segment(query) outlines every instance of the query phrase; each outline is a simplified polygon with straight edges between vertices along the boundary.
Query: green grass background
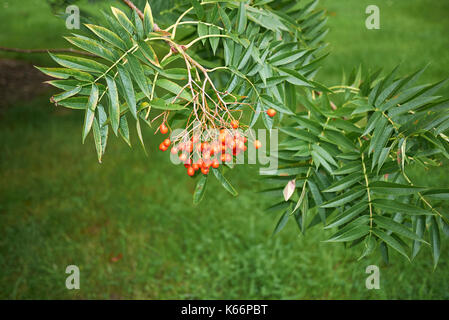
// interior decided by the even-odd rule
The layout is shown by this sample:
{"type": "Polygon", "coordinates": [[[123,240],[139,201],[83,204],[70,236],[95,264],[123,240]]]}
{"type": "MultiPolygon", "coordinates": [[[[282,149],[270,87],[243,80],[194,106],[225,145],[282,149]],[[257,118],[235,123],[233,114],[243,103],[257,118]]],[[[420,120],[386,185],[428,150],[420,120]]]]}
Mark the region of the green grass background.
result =
{"type": "MultiPolygon", "coordinates": [[[[363,261],[357,261],[361,248],[346,249],[340,245],[322,243],[327,234],[318,227],[300,237],[292,220],[278,236],[270,237],[278,216],[264,213],[268,201],[258,196],[257,167],[240,166],[228,174],[240,194],[237,199],[230,196],[212,178],[204,201],[195,209],[191,203],[194,181],[186,176],[183,168],[171,165],[166,155],[155,151],[160,138],[146,129],[145,136],[151,156],[145,157],[133,135],[133,148],[129,149],[123,142],[111,136],[103,164],[97,163],[92,137],[81,145],[82,113],[56,108],[49,104],[47,96],[30,101],[24,101],[0,111],[0,299],[108,299],[112,298],[177,299],[439,299],[449,299],[449,251],[446,238],[443,242],[440,263],[434,272],[429,248],[424,248],[412,264],[393,253],[390,265],[384,265],[378,253],[363,261]],[[65,289],[65,267],[71,264],[79,265],[81,272],[81,290],[65,289]],[[381,290],[365,289],[365,268],[371,264],[380,265],[381,290]],[[120,255],[122,259],[112,263],[111,257],[120,255]]],[[[318,78],[327,84],[337,84],[344,69],[347,73],[358,64],[371,68],[382,65],[387,71],[402,61],[403,75],[431,62],[422,80],[437,81],[449,75],[449,22],[446,18],[449,8],[448,1],[400,0],[382,1],[348,0],[344,1],[326,0],[319,5],[328,9],[330,32],[327,37],[332,53],[324,64],[318,78]],[[381,30],[365,30],[365,7],[376,3],[381,9],[381,30]]],[[[4,46],[31,48],[60,47],[65,45],[60,36],[69,33],[60,19],[53,17],[43,0],[8,1],[0,0],[0,43],[4,46]]],[[[448,186],[447,166],[428,171],[414,171],[415,181],[434,186],[448,186]]],[[[46,55],[30,56],[2,53],[2,57],[26,59],[38,64],[49,63],[46,55]]]]}

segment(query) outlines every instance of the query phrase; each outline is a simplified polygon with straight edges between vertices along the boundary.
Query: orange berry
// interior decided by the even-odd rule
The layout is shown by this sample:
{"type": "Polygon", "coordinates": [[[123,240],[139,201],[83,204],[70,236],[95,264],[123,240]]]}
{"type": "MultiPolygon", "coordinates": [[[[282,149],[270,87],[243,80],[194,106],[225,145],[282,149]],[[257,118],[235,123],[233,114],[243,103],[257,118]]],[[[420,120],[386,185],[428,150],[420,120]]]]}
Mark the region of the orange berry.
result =
{"type": "Polygon", "coordinates": [[[200,167],[198,164],[193,164],[192,167],[195,171],[198,171],[200,167]]]}
{"type": "Polygon", "coordinates": [[[193,151],[193,143],[191,141],[187,141],[189,142],[186,142],[185,146],[185,150],[190,153],[193,151]]]}
{"type": "Polygon", "coordinates": [[[184,163],[187,159],[187,157],[185,153],[183,153],[179,155],[179,159],[182,160],[180,161],[184,163]]]}
{"type": "Polygon", "coordinates": [[[166,134],[168,131],[168,130],[167,126],[163,123],[159,126],[159,129],[162,134],[166,134]]]}
{"type": "Polygon", "coordinates": [[[221,147],[219,144],[216,144],[213,149],[214,153],[216,154],[220,153],[221,147]]]}
{"type": "Polygon", "coordinates": [[[199,138],[198,135],[196,135],[192,137],[191,141],[194,143],[195,143],[199,142],[199,138]]]}
{"type": "Polygon", "coordinates": [[[189,166],[187,169],[187,173],[189,176],[193,176],[195,173],[195,171],[193,167],[189,166]]]}
{"type": "Polygon", "coordinates": [[[172,147],[170,152],[173,154],[177,154],[178,152],[178,148],[176,147],[172,147]]]}
{"type": "Polygon", "coordinates": [[[209,168],[205,168],[203,167],[202,166],[201,171],[204,175],[207,175],[209,172],[209,168]]]}
{"type": "Polygon", "coordinates": [[[224,163],[226,160],[226,154],[223,153],[223,155],[222,153],[220,158],[222,163],[224,163]]]}
{"type": "Polygon", "coordinates": [[[171,143],[170,138],[169,140],[168,138],[164,140],[163,143],[166,147],[169,147],[171,143]]]}
{"type": "Polygon", "coordinates": [[[262,144],[259,140],[255,140],[254,142],[254,146],[257,150],[258,149],[262,146],[262,144]]]}
{"type": "Polygon", "coordinates": [[[201,151],[204,151],[209,149],[210,148],[210,144],[208,142],[205,142],[201,143],[201,151]]]}
{"type": "Polygon", "coordinates": [[[233,129],[237,129],[239,126],[239,121],[234,119],[234,120],[231,121],[231,125],[233,129]]]}
{"type": "Polygon", "coordinates": [[[202,164],[202,168],[204,168],[208,169],[212,164],[212,162],[208,159],[206,160],[204,160],[202,164]]]}
{"type": "Polygon", "coordinates": [[[187,169],[190,165],[191,166],[192,161],[191,161],[190,157],[188,160],[187,158],[184,162],[184,165],[187,169]]]}
{"type": "Polygon", "coordinates": [[[235,140],[230,137],[227,137],[225,143],[225,144],[229,149],[229,147],[234,141],[235,140]]]}
{"type": "Polygon", "coordinates": [[[215,169],[219,167],[219,161],[217,159],[213,159],[212,163],[212,167],[215,168],[215,169]]]}
{"type": "Polygon", "coordinates": [[[276,114],[277,113],[276,110],[275,110],[271,108],[267,110],[267,115],[270,117],[274,117],[276,114]]]}
{"type": "Polygon", "coordinates": [[[167,149],[167,146],[164,145],[164,143],[161,143],[159,146],[159,150],[164,151],[168,150],[167,149]]]}

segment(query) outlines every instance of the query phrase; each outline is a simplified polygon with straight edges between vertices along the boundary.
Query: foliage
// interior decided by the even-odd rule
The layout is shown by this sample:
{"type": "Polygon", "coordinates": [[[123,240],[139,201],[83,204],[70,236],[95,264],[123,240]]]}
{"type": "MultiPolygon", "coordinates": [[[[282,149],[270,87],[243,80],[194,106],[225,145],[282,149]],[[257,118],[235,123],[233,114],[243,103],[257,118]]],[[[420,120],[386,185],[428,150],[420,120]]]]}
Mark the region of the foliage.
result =
{"type": "MultiPolygon", "coordinates": [[[[107,27],[88,25],[94,38],[77,35],[66,39],[74,45],[99,57],[90,59],[63,55],[51,55],[64,68],[39,68],[45,73],[59,79],[49,83],[65,91],[52,97],[54,104],[85,111],[85,119],[82,134],[83,141],[93,131],[99,162],[104,154],[110,127],[115,135],[120,135],[126,143],[130,143],[129,121],[135,122],[136,132],[144,149],[141,124],[152,125],[160,120],[170,128],[184,128],[184,133],[173,143],[182,143],[190,139],[198,119],[201,135],[208,127],[231,130],[231,122],[239,119],[241,128],[252,128],[259,120],[268,130],[277,125],[285,136],[278,155],[282,167],[275,171],[260,170],[267,177],[264,182],[274,186],[262,192],[279,198],[269,211],[283,211],[274,233],[278,233],[292,216],[302,232],[320,222],[337,231],[328,241],[364,245],[362,257],[369,256],[378,246],[387,261],[389,247],[408,257],[406,240],[411,241],[413,259],[423,244],[431,246],[435,267],[440,255],[440,233],[449,231],[449,216],[439,208],[439,202],[449,198],[449,190],[415,186],[406,173],[407,166],[415,163],[426,167],[439,164],[441,156],[449,158],[448,136],[449,118],[448,100],[435,95],[444,82],[428,85],[415,85],[423,69],[407,77],[398,78],[395,70],[383,78],[379,72],[362,74],[360,69],[338,86],[327,88],[314,80],[319,65],[325,57],[323,38],[326,34],[324,11],[316,10],[317,0],[305,5],[301,2],[282,0],[203,2],[192,0],[189,4],[179,3],[169,10],[155,24],[150,5],[146,5],[141,18],[135,10],[131,15],[112,7],[113,16],[107,16],[107,27]],[[278,124],[266,113],[270,107],[280,113],[278,124]]],[[[208,175],[199,177],[194,197],[195,204],[203,198],[208,175]]],[[[214,175],[230,193],[237,193],[220,171],[213,170],[214,175]]]]}
{"type": "MultiPolygon", "coordinates": [[[[322,11],[311,14],[317,0],[303,9],[289,2],[276,2],[277,9],[271,7],[263,0],[251,6],[243,2],[216,2],[200,3],[193,0],[192,5],[178,5],[165,14],[177,14],[178,18],[170,25],[159,25],[155,23],[150,6],[146,4],[142,19],[135,10],[131,16],[116,8],[112,8],[113,16],[106,16],[108,27],[86,25],[96,38],[77,35],[66,38],[70,43],[101,58],[97,59],[62,55],[51,55],[54,60],[65,68],[39,68],[42,72],[59,79],[48,82],[64,91],[51,99],[55,104],[70,108],[85,110],[85,119],[82,136],[84,140],[92,129],[100,163],[107,144],[109,124],[114,133],[121,136],[129,145],[129,117],[134,117],[137,133],[143,146],[141,123],[151,124],[160,119],[170,127],[185,128],[185,133],[172,143],[182,143],[190,138],[192,132],[198,128],[202,134],[208,128],[233,129],[232,122],[240,119],[240,128],[252,127],[260,116],[267,128],[272,129],[273,121],[266,113],[267,108],[274,108],[281,113],[292,114],[295,107],[294,92],[296,86],[327,90],[323,86],[311,80],[317,69],[317,63],[322,57],[317,57],[318,52],[324,48],[320,38],[324,37],[322,11]],[[167,51],[161,59],[152,46],[160,44],[167,51]],[[243,123],[248,118],[249,126],[243,123]],[[182,67],[175,66],[180,62],[182,67]]],[[[219,175],[215,175],[231,193],[236,194],[228,182],[219,175]]]]}
{"type": "Polygon", "coordinates": [[[323,223],[325,228],[337,231],[326,241],[347,243],[352,246],[364,242],[361,258],[370,255],[378,246],[387,262],[389,248],[395,250],[409,259],[407,240],[411,245],[411,258],[415,257],[423,245],[431,246],[435,267],[440,256],[440,230],[449,235],[449,215],[439,208],[443,200],[449,200],[449,190],[415,186],[407,175],[407,167],[416,164],[425,168],[441,165],[441,157],[449,158],[449,150],[447,133],[449,126],[449,100],[435,94],[445,81],[433,84],[415,85],[423,69],[406,77],[396,77],[397,68],[385,77],[379,77],[380,71],[363,75],[359,68],[343,85],[331,88],[333,92],[320,94],[304,90],[298,97],[305,110],[290,117],[288,124],[280,129],[286,138],[280,143],[279,160],[282,165],[275,171],[260,170],[262,174],[267,174],[266,182],[274,186],[262,192],[277,197],[279,202],[270,207],[268,211],[283,211],[276,232],[284,226],[289,216],[293,217],[302,233],[316,224],[323,223]],[[296,192],[287,192],[287,188],[293,188],[296,192]]]}

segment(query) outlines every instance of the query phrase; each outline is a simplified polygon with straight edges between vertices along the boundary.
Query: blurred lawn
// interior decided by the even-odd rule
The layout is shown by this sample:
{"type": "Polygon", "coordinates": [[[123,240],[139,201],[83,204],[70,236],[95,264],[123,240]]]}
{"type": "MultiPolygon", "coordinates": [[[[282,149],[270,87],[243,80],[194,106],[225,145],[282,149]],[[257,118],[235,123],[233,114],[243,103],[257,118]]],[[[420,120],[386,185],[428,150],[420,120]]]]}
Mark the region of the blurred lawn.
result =
{"type": "MultiPolygon", "coordinates": [[[[148,129],[144,135],[151,151],[147,159],[134,138],[132,151],[122,142],[111,136],[103,164],[97,163],[91,135],[84,146],[81,142],[82,113],[56,108],[48,103],[48,96],[29,102],[23,102],[8,108],[0,108],[0,298],[55,298],[59,299],[114,298],[173,299],[181,298],[318,299],[449,299],[449,250],[445,240],[439,266],[434,272],[428,247],[421,251],[413,265],[393,253],[390,266],[383,265],[379,255],[357,262],[360,249],[345,249],[339,245],[321,243],[326,234],[317,227],[304,236],[299,236],[293,221],[273,239],[270,234],[278,217],[262,212],[267,203],[254,192],[259,188],[256,168],[240,166],[228,174],[240,193],[237,199],[230,197],[212,178],[204,201],[196,209],[190,204],[195,181],[185,176],[184,168],[172,166],[166,156],[156,151],[160,136],[154,137],[148,129]],[[381,290],[365,290],[365,267],[371,264],[381,265],[381,290]],[[68,291],[65,287],[65,267],[71,264],[79,265],[81,272],[81,290],[68,291]],[[110,258],[123,256],[115,262],[110,258]]],[[[373,2],[362,0],[335,1],[325,0],[320,5],[328,8],[330,32],[327,37],[333,52],[324,65],[320,78],[326,83],[334,83],[340,79],[342,69],[348,71],[361,63],[369,67],[382,66],[387,70],[403,60],[403,72],[409,72],[432,61],[424,78],[430,82],[449,75],[448,36],[448,3],[432,1],[381,1],[381,30],[366,31],[364,24],[366,6],[373,2]]],[[[0,1],[0,19],[5,29],[0,35],[0,43],[5,46],[30,47],[59,47],[63,45],[60,35],[68,33],[61,21],[53,17],[43,1],[27,0],[18,4],[13,1],[0,1]]],[[[448,187],[447,166],[429,172],[415,171],[416,179],[430,185],[448,187]]],[[[40,62],[48,58],[32,56],[40,62]]]]}

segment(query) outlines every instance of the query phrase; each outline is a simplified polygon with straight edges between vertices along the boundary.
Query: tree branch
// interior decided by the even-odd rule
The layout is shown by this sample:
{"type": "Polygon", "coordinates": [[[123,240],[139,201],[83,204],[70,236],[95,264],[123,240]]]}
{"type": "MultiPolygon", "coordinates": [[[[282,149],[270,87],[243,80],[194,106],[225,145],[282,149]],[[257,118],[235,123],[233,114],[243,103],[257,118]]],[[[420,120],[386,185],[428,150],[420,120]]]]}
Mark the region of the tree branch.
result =
{"type": "Polygon", "coordinates": [[[132,9],[136,11],[136,12],[143,21],[144,17],[144,16],[141,10],[136,7],[132,1],[128,0],[124,0],[122,1],[132,9]]]}
{"type": "Polygon", "coordinates": [[[74,53],[88,56],[97,57],[97,56],[88,52],[85,52],[77,50],[70,48],[49,49],[29,49],[11,48],[0,46],[0,51],[10,52],[23,53],[31,54],[32,53],[41,53],[54,52],[59,53],[63,52],[70,53],[74,53]]]}
{"type": "MultiPolygon", "coordinates": [[[[45,53],[49,52],[64,53],[64,52],[69,53],[73,53],[86,56],[97,57],[97,56],[89,52],[85,52],[70,48],[45,49],[27,49],[15,48],[11,48],[0,46],[0,51],[11,52],[31,54],[32,53],[45,53]]],[[[137,13],[142,20],[145,18],[141,10],[135,6],[133,2],[129,0],[122,0],[124,3],[137,13]]],[[[160,31],[160,28],[155,24],[153,25],[155,31],[160,31]]]]}
{"type": "MultiPolygon", "coordinates": [[[[133,10],[137,11],[136,12],[143,21],[144,19],[144,15],[140,9],[136,7],[134,3],[130,0],[122,0],[123,2],[133,10]]],[[[154,31],[161,31],[161,30],[155,22],[153,26],[154,31]]]]}

